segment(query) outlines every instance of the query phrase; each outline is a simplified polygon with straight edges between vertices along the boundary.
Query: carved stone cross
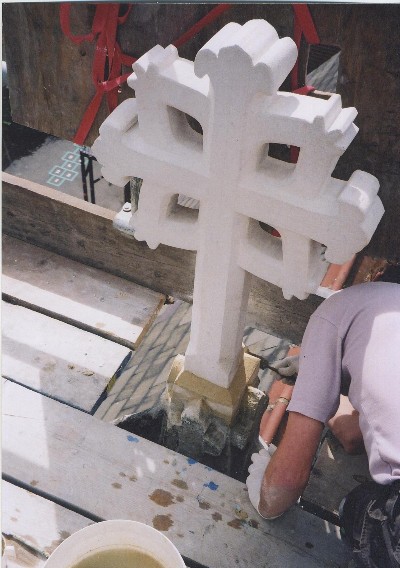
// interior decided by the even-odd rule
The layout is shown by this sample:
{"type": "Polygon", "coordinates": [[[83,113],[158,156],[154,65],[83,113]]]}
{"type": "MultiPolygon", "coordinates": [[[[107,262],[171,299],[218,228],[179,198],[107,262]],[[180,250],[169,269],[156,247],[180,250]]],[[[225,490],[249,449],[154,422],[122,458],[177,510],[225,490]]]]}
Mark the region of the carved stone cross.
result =
{"type": "Polygon", "coordinates": [[[194,63],[179,57],[176,48],[156,46],[137,61],[128,82],[137,96],[122,103],[103,124],[93,150],[103,169],[104,178],[117,185],[124,185],[132,175],[143,178],[138,208],[130,222],[137,240],[146,240],[151,249],[161,244],[197,251],[191,335],[184,361],[185,380],[181,384],[201,394],[209,386],[216,394],[209,397],[216,410],[228,402],[222,391],[228,390],[232,409],[220,411],[230,421],[244,388],[245,378],[233,389],[243,358],[242,344],[251,273],[281,287],[285,298],[303,299],[316,290],[327,268],[327,262],[343,263],[368,243],[383,213],[383,207],[377,195],[379,184],[375,177],[357,170],[347,183],[333,178],[331,174],[339,158],[357,133],[353,120],[356,115],[355,108],[342,109],[340,95],[333,95],[327,100],[277,91],[298,58],[296,46],[290,38],[279,39],[275,29],[264,20],[252,20],[243,25],[229,23],[197,53],[194,63]],[[296,164],[271,157],[272,144],[297,146],[301,150],[296,164]],[[199,200],[199,211],[180,206],[177,201],[180,194],[199,200]],[[279,230],[280,238],[273,237],[259,222],[279,230]],[[322,244],[326,247],[324,260],[322,244]]]}

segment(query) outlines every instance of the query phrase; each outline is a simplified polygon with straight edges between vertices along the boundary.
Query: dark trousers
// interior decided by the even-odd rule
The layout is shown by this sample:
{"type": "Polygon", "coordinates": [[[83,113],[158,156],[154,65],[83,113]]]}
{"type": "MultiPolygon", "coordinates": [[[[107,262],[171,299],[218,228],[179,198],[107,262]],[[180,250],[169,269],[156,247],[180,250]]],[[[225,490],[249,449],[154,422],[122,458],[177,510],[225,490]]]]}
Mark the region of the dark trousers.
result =
{"type": "Polygon", "coordinates": [[[400,480],[390,485],[380,485],[374,482],[369,482],[356,487],[345,499],[341,507],[340,515],[342,536],[352,549],[357,566],[361,568],[400,568],[400,480]]]}

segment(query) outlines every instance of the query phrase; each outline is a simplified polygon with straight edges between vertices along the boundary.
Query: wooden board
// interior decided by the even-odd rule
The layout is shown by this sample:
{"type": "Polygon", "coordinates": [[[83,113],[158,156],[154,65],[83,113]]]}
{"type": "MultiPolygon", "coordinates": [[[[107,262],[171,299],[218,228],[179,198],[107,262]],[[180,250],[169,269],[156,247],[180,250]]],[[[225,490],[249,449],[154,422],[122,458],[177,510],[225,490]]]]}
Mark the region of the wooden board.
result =
{"type": "Polygon", "coordinates": [[[368,462],[366,454],[358,455],[347,455],[339,443],[332,434],[328,434],[322,445],[317,459],[311,474],[308,485],[303,495],[303,499],[308,503],[337,515],[341,501],[354,487],[363,482],[371,479],[368,466],[368,462]]]}
{"type": "Polygon", "coordinates": [[[165,300],[165,296],[105,272],[74,261],[11,237],[3,236],[2,261],[2,291],[8,300],[28,307],[115,341],[132,349],[136,348],[151,324],[165,300]]]}
{"type": "Polygon", "coordinates": [[[2,302],[2,373],[5,377],[88,412],[92,411],[111,380],[129,359],[132,352],[127,348],[90,333],[26,308],[2,302]]]}
{"type": "Polygon", "coordinates": [[[46,562],[45,558],[37,554],[28,547],[12,538],[6,536],[4,538],[6,549],[5,556],[7,559],[7,568],[44,568],[46,562]]]}
{"type": "MultiPolygon", "coordinates": [[[[112,223],[114,212],[47,188],[36,183],[3,173],[2,203],[3,207],[3,231],[7,234],[119,276],[135,282],[156,291],[190,301],[192,297],[195,260],[195,253],[161,245],[155,250],[149,249],[145,243],[130,239],[113,228],[112,223]]],[[[323,300],[313,294],[306,300],[285,300],[280,289],[253,276],[248,312],[247,322],[261,331],[299,343],[311,315],[323,300]]]]}
{"type": "Polygon", "coordinates": [[[81,514],[89,513],[105,519],[122,518],[135,520],[149,524],[164,532],[183,555],[210,568],[278,566],[292,567],[341,566],[347,560],[347,554],[335,527],[297,508],[273,522],[266,521],[258,516],[249,502],[245,485],[181,455],[8,381],[3,387],[3,467],[5,480],[17,480],[27,488],[34,486],[36,492],[41,491],[49,497],[55,496],[74,507],[79,507],[81,514]]]}
{"type": "MultiPolygon", "coordinates": [[[[44,132],[72,141],[84,112],[95,94],[91,71],[96,43],[84,42],[78,46],[62,34],[59,17],[59,3],[43,2],[35,3],[29,2],[24,5],[20,4],[9,4],[4,14],[5,19],[7,62],[12,113],[14,121],[44,132]],[[28,111],[24,111],[25,97],[20,95],[22,87],[30,101],[28,111]],[[24,77],[30,77],[23,87],[20,81],[24,77]],[[40,69],[40,73],[30,73],[34,67],[40,69]],[[13,38],[13,28],[18,39],[13,38]],[[38,56],[41,52],[40,63],[38,56]]],[[[73,34],[84,34],[90,32],[91,20],[95,8],[83,5],[72,11],[71,28],[73,34]]],[[[103,103],[94,127],[95,133],[107,113],[107,105],[103,103]]]]}
{"type": "MultiPolygon", "coordinates": [[[[60,543],[73,533],[93,523],[93,521],[63,507],[38,495],[7,482],[2,481],[2,532],[13,545],[20,544],[22,549],[30,553],[40,567],[60,543]]],[[[18,566],[33,566],[17,556],[18,566]]]]}
{"type": "Polygon", "coordinates": [[[378,178],[380,185],[379,195],[385,208],[385,213],[370,243],[365,249],[367,254],[400,263],[400,233],[398,220],[400,215],[400,195],[399,191],[400,179],[400,107],[398,103],[400,88],[400,75],[398,71],[400,67],[400,4],[355,5],[346,6],[343,21],[340,63],[338,82],[338,93],[342,95],[343,107],[355,106],[358,112],[356,123],[360,131],[335,169],[335,176],[347,180],[355,169],[362,169],[378,178]]]}

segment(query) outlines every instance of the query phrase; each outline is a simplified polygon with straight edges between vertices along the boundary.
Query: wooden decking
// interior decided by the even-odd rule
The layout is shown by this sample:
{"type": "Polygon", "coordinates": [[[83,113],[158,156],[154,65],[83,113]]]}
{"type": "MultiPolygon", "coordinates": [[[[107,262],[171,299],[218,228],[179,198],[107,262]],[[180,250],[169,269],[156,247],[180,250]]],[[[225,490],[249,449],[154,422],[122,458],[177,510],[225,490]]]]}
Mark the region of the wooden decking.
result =
{"type": "Polygon", "coordinates": [[[2,302],[2,323],[3,327],[2,356],[2,376],[22,385],[67,403],[82,410],[90,412],[110,382],[120,371],[129,360],[131,353],[127,348],[54,319],[23,307],[2,302]]]}
{"type": "MultiPolygon", "coordinates": [[[[315,515],[297,506],[273,523],[259,517],[249,502],[245,485],[193,460],[98,419],[93,413],[122,370],[131,352],[152,329],[164,296],[121,278],[7,236],[3,243],[3,336],[3,509],[2,532],[15,549],[14,566],[42,568],[46,559],[62,540],[80,528],[104,519],[124,518],[144,522],[159,529],[174,542],[189,568],[272,567],[307,567],[347,566],[348,553],[341,541],[337,524],[337,507],[343,495],[365,476],[365,464],[362,460],[346,462],[341,449],[325,441],[303,498],[303,505],[315,515]]],[[[247,342],[259,350],[265,347],[257,331],[247,342]]]]}
{"type": "Polygon", "coordinates": [[[123,279],[59,255],[3,234],[2,260],[3,264],[2,289],[3,297],[9,301],[29,308],[123,345],[131,349],[136,349],[164,301],[165,296],[123,279]]]}
{"type": "Polygon", "coordinates": [[[120,518],[137,520],[152,525],[165,533],[187,559],[211,568],[279,566],[286,567],[341,566],[348,556],[338,537],[338,528],[296,507],[276,522],[265,521],[257,515],[249,502],[245,485],[183,456],[98,420],[93,417],[7,380],[3,386],[3,476],[9,484],[4,487],[6,506],[3,531],[36,550],[42,557],[50,553],[67,534],[93,520],[120,518]],[[49,524],[49,534],[43,524],[40,533],[35,521],[39,509],[53,509],[53,515],[39,522],[49,524]],[[37,509],[17,506],[12,500],[15,493],[20,495],[19,499],[40,501],[37,509]],[[38,500],[31,498],[27,492],[38,495],[38,500]],[[48,536],[58,534],[50,543],[48,536]],[[79,515],[71,520],[71,511],[79,515]]]}

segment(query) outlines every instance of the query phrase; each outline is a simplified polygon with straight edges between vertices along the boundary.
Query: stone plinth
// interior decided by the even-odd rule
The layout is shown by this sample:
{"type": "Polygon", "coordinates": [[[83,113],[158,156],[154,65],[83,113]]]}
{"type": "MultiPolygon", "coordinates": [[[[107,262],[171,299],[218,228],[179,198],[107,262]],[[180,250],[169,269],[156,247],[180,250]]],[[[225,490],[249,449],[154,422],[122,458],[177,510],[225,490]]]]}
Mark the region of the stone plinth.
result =
{"type": "Polygon", "coordinates": [[[225,388],[197,376],[189,371],[185,370],[185,356],[178,355],[174,360],[168,380],[168,394],[169,414],[179,424],[179,417],[184,411],[185,407],[194,404],[199,404],[199,409],[203,404],[208,408],[208,412],[222,419],[226,424],[231,425],[235,416],[244,392],[248,385],[253,385],[257,380],[261,361],[257,358],[248,354],[243,354],[239,367],[229,387],[225,388]]]}
{"type": "Polygon", "coordinates": [[[228,473],[232,473],[235,466],[232,462],[232,451],[240,453],[240,463],[235,465],[242,468],[247,462],[245,454],[250,455],[258,438],[258,430],[262,415],[268,404],[268,398],[262,391],[252,386],[247,386],[242,395],[235,413],[235,422],[229,426],[225,417],[218,416],[205,400],[190,393],[187,399],[178,399],[173,394],[166,406],[166,418],[163,436],[163,441],[168,447],[206,463],[210,462],[209,456],[216,458],[218,466],[228,473]]]}

